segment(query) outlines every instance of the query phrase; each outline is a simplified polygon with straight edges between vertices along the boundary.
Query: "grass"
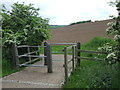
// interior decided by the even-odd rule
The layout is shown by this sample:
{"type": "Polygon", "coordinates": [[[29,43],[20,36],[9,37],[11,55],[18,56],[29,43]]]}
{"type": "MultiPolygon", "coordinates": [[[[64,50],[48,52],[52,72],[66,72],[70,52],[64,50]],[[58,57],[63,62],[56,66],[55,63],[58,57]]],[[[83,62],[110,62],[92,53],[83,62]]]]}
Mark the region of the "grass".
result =
{"type": "Polygon", "coordinates": [[[13,66],[12,66],[10,61],[3,59],[2,62],[2,77],[5,76],[6,76],[15,72],[22,70],[24,68],[22,68],[18,70],[13,68],[13,66]]]}
{"type": "MultiPolygon", "coordinates": [[[[81,60],[80,68],[79,66],[70,77],[69,80],[69,82],[64,85],[63,84],[63,88],[120,88],[120,84],[119,86],[120,81],[120,77],[117,77],[120,75],[120,71],[117,71],[117,64],[111,66],[107,65],[106,64],[104,61],[93,61],[85,60],[81,60]]],[[[105,38],[95,37],[97,38],[95,38],[91,41],[87,43],[82,45],[82,49],[87,50],[96,50],[104,44],[106,43],[110,43],[114,45],[116,43],[113,40],[105,38]]],[[[89,54],[90,53],[86,54],[88,53],[82,53],[82,56],[87,57],[93,58],[98,56],[97,55],[89,54]]]]}

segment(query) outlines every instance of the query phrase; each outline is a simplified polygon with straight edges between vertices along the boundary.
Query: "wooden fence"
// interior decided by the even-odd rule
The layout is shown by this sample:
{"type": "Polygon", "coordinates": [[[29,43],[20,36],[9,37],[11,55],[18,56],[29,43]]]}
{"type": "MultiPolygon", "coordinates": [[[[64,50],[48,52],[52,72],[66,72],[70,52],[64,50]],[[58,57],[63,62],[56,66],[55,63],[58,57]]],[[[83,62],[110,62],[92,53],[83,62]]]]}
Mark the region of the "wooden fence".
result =
{"type": "Polygon", "coordinates": [[[81,44],[80,43],[76,43],[78,44],[69,47],[65,47],[64,50],[64,61],[65,75],[65,83],[67,83],[69,79],[69,77],[72,71],[73,72],[74,71],[76,67],[80,66],[81,60],[81,59],[92,60],[102,61],[102,59],[95,58],[83,57],[81,55],[82,52],[87,53],[91,53],[102,54],[106,54],[106,53],[99,51],[85,50],[81,50],[81,44]],[[68,57],[68,53],[67,52],[70,48],[72,51],[72,59],[70,60],[68,60],[67,55],[68,57]],[[71,61],[72,63],[72,70],[68,70],[68,65],[71,61]]]}
{"type": "Polygon", "coordinates": [[[51,54],[51,49],[50,45],[46,42],[45,41],[44,46],[34,46],[24,45],[18,46],[15,44],[12,45],[13,49],[13,59],[14,65],[17,69],[18,68],[22,66],[26,66],[37,67],[47,67],[48,69],[48,73],[52,73],[52,54],[51,56],[52,52],[51,54]],[[32,65],[31,63],[36,61],[36,60],[40,59],[41,57],[43,59],[44,57],[44,65],[32,65]],[[21,55],[19,55],[18,50],[18,48],[19,48],[27,48],[27,52],[29,52],[21,55]],[[19,59],[23,57],[28,57],[29,61],[26,62],[21,64],[19,63],[19,59]],[[44,56],[42,56],[40,55],[39,50],[40,52],[40,48],[44,48],[44,56]],[[38,48],[38,50],[34,51],[32,51],[31,53],[30,48],[38,48]],[[39,54],[37,55],[31,55],[37,53],[38,51],[39,54]],[[31,58],[36,58],[32,60],[31,58]]]}

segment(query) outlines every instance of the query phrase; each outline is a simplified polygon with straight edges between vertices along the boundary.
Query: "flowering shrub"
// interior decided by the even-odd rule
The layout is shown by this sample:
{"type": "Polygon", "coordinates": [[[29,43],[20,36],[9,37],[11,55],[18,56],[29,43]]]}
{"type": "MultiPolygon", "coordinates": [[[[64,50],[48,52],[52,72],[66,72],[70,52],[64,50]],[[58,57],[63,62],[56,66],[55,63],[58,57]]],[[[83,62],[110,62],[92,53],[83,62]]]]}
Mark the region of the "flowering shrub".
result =
{"type": "MultiPolygon", "coordinates": [[[[106,59],[105,60],[110,64],[116,63],[120,61],[120,15],[117,17],[112,18],[116,21],[112,22],[109,22],[108,24],[109,28],[106,29],[107,34],[112,35],[114,35],[114,40],[116,43],[116,45],[113,45],[113,46],[107,43],[104,45],[102,46],[104,47],[100,47],[99,50],[105,51],[107,54],[106,59]]],[[[120,8],[120,2],[116,2],[116,6],[119,10],[120,8]]]]}

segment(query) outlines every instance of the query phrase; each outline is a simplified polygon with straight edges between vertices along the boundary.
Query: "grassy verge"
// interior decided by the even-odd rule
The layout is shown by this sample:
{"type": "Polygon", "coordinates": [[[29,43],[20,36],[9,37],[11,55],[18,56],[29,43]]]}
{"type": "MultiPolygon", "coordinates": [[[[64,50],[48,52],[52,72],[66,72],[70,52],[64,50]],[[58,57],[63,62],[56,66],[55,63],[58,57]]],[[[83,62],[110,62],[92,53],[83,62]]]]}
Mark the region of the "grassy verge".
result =
{"type": "MultiPolygon", "coordinates": [[[[101,61],[93,61],[85,60],[81,60],[81,64],[80,67],[78,67],[70,77],[69,80],[70,81],[63,86],[65,88],[120,88],[120,84],[119,86],[120,81],[120,77],[117,77],[120,75],[118,71],[117,70],[117,64],[111,66],[107,65],[106,64],[104,61],[100,62],[101,61]]],[[[97,50],[99,46],[100,48],[104,43],[108,43],[115,44],[113,40],[104,38],[97,38],[99,37],[95,38],[91,41],[88,43],[82,45],[82,49],[87,50],[97,50]]],[[[86,53],[82,53],[82,56],[87,57],[94,58],[98,56],[95,54],[86,53]]]]}
{"type": "Polygon", "coordinates": [[[22,70],[24,68],[22,68],[18,70],[13,68],[13,66],[12,66],[10,61],[6,60],[3,59],[2,62],[2,75],[1,73],[2,77],[3,77],[18,71],[22,70]]]}

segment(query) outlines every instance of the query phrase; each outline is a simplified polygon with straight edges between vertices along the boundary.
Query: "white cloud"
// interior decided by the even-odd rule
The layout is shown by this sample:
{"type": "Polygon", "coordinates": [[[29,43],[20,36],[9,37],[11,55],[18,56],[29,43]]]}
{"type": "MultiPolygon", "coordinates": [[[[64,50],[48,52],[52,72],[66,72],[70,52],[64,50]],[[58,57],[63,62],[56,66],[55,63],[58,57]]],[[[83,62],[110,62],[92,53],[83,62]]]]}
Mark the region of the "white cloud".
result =
{"type": "MultiPolygon", "coordinates": [[[[38,7],[40,7],[41,11],[40,9],[40,15],[45,18],[50,18],[50,24],[67,24],[78,21],[85,20],[99,20],[108,19],[109,17],[109,15],[117,15],[117,11],[115,9],[117,8],[110,7],[109,4],[107,4],[110,0],[24,0],[26,1],[22,0],[11,0],[13,1],[6,0],[1,1],[4,2],[9,6],[12,2],[16,2],[18,1],[22,3],[23,2],[25,2],[27,4],[32,3],[36,5],[33,5],[37,8],[38,7]]],[[[113,1],[115,0],[112,0],[113,1]]]]}

